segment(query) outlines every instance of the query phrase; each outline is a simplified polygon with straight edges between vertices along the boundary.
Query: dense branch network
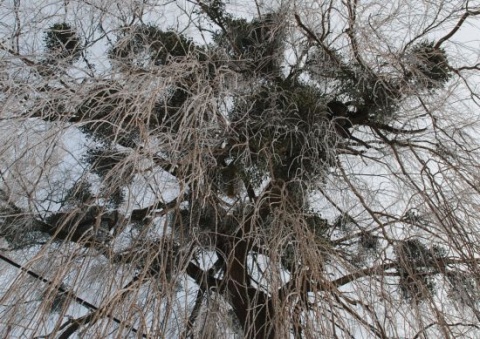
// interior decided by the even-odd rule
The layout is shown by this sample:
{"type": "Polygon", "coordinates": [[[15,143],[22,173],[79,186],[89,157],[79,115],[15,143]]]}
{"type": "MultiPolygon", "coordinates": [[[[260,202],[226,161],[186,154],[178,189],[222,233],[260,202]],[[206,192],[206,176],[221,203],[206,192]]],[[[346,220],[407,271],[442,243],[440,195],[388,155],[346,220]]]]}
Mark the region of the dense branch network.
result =
{"type": "MultiPolygon", "coordinates": [[[[32,86],[19,115],[51,127],[75,128],[90,144],[80,161],[85,172],[61,192],[49,193],[50,204],[23,205],[12,201],[8,187],[2,189],[0,233],[14,250],[54,244],[73,245],[83,259],[92,253],[111,265],[132,273],[116,292],[97,307],[62,287],[57,290],[91,310],[88,314],[58,322],[57,331],[65,339],[105,318],[147,337],[139,321],[124,321],[114,313],[115,305],[127,304],[149,288],[166,301],[182,283],[194,281],[196,292],[179,333],[193,337],[205,308],[216,296],[221,298],[247,338],[309,337],[316,329],[306,333],[311,315],[321,319],[347,314],[369,333],[381,338],[388,336],[371,303],[362,301],[362,291],[354,298],[342,289],[367,283],[397,286],[396,292],[414,305],[432,298],[439,276],[452,285],[463,277],[475,287],[474,278],[461,272],[464,266],[478,266],[478,261],[461,255],[461,245],[449,252],[442,246],[421,240],[435,233],[430,229],[453,225],[448,237],[468,238],[450,212],[438,211],[436,205],[449,200],[437,186],[436,177],[444,163],[469,188],[476,188],[475,180],[458,168],[457,160],[430,139],[436,119],[409,118],[405,109],[421,96],[435,97],[452,78],[467,67],[452,68],[444,46],[476,11],[467,10],[451,31],[438,40],[411,40],[401,54],[384,63],[376,62],[362,44],[362,8],[357,1],[347,1],[337,8],[330,1],[322,17],[330,20],[335,10],[344,14],[346,28],[333,38],[331,22],[322,22],[319,32],[299,10],[292,15],[286,7],[248,19],[231,15],[223,1],[196,1],[195,14],[202,34],[211,33],[211,43],[202,45],[181,33],[134,20],[118,28],[106,55],[113,75],[73,82],[66,71],[88,57],[85,43],[72,25],[58,22],[44,32],[45,54],[35,60],[0,44],[2,51],[27,65],[34,79],[41,79],[32,86]],[[390,175],[414,190],[410,200],[422,199],[436,214],[432,217],[409,208],[398,216],[373,204],[375,192],[366,193],[354,168],[363,163],[391,169],[390,175]],[[357,204],[352,210],[328,191],[332,182],[346,190],[357,204]],[[298,58],[288,71],[285,57],[290,34],[297,40],[298,58]],[[408,152],[421,166],[417,181],[401,152],[408,152]],[[148,204],[131,196],[140,187],[149,193],[148,204]],[[325,211],[318,211],[312,198],[321,195],[325,211]],[[172,183],[174,194],[165,194],[161,181],[172,183]],[[429,168],[424,156],[435,157],[436,165],[429,168]],[[407,228],[420,232],[422,237],[410,236],[407,228]],[[399,236],[394,232],[400,228],[406,234],[399,236]],[[210,28],[201,30],[206,21],[210,28]]],[[[53,282],[1,254],[0,258],[41,282],[52,286],[53,282]]],[[[342,334],[353,336],[347,324],[333,324],[342,334]]],[[[0,169],[2,179],[8,177],[9,170],[0,169]]],[[[433,326],[427,324],[416,336],[433,326]]]]}

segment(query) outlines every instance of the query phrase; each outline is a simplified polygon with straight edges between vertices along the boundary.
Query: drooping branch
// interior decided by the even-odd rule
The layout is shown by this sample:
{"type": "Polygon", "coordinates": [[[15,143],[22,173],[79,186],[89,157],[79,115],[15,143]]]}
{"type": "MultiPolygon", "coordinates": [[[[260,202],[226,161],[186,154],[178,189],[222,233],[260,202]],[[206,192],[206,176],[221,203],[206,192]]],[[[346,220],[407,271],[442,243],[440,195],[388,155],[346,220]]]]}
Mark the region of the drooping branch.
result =
{"type": "MultiPolygon", "coordinates": [[[[67,339],[77,331],[84,325],[88,324],[92,324],[98,320],[104,317],[103,310],[105,308],[97,308],[88,314],[84,316],[77,318],[72,318],[65,322],[59,329],[60,330],[66,328],[61,334],[58,338],[61,339],[67,339]]],[[[120,294],[115,296],[116,302],[123,300],[132,289],[131,287],[140,280],[139,275],[133,277],[131,281],[124,286],[120,292],[120,294]]],[[[130,326],[131,331],[138,334],[138,330],[135,328],[130,326]]],[[[146,337],[148,336],[142,333],[142,337],[146,337]]]]}
{"type": "Polygon", "coordinates": [[[229,264],[225,268],[223,279],[215,278],[211,272],[205,271],[192,262],[187,265],[186,272],[199,285],[201,290],[211,290],[227,296],[236,316],[244,329],[246,336],[253,338],[275,338],[275,323],[272,297],[255,287],[251,286],[251,278],[248,270],[247,257],[253,245],[251,233],[255,231],[257,219],[260,216],[264,218],[270,214],[272,208],[279,205],[281,197],[275,189],[277,185],[273,184],[266,187],[263,195],[262,204],[257,211],[253,211],[243,220],[240,229],[233,235],[219,235],[217,241],[217,250],[220,262],[224,261],[229,264]]]}
{"type": "MultiPolygon", "coordinates": [[[[95,314],[99,309],[98,307],[79,297],[75,295],[72,291],[65,288],[35,272],[31,270],[24,267],[13,260],[0,253],[0,259],[14,267],[18,269],[37,280],[46,284],[50,286],[54,286],[60,292],[68,296],[68,298],[73,300],[77,303],[93,311],[91,314],[95,314]]],[[[122,325],[125,322],[108,313],[104,315],[111,319],[118,324],[122,325]]],[[[138,333],[138,329],[132,328],[132,332],[138,333]]],[[[74,324],[79,324],[79,322],[75,320],[74,324]]],[[[146,337],[143,333],[141,337],[146,337]]]]}
{"type": "MultiPolygon", "coordinates": [[[[79,330],[82,325],[93,323],[95,319],[96,321],[97,312],[92,312],[82,317],[69,319],[65,324],[64,323],[60,329],[60,330],[66,327],[66,328],[58,337],[58,339],[67,339],[77,331],[79,330]]],[[[143,337],[147,337],[144,334],[143,337]]]]}

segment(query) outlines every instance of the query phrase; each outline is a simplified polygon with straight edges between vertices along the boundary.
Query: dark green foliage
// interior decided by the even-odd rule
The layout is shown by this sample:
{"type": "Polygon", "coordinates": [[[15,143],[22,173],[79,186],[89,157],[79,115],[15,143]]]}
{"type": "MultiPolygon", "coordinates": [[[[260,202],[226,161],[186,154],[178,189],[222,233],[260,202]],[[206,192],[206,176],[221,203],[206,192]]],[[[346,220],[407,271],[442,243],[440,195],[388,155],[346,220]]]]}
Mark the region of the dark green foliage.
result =
{"type": "Polygon", "coordinates": [[[116,182],[109,186],[109,183],[121,179],[122,185],[127,185],[132,181],[133,174],[124,168],[127,154],[110,149],[100,147],[92,149],[89,149],[85,157],[85,161],[90,165],[90,171],[98,175],[104,182],[104,187],[101,188],[100,196],[107,198],[107,203],[113,207],[118,207],[125,201],[125,195],[121,185],[120,187],[116,182]]]}
{"type": "Polygon", "coordinates": [[[67,192],[65,196],[64,201],[70,205],[82,205],[86,203],[91,202],[93,198],[93,195],[91,191],[91,184],[85,180],[81,180],[73,185],[67,192]]]}
{"type": "Polygon", "coordinates": [[[417,239],[401,241],[395,250],[398,262],[398,270],[400,277],[399,283],[402,293],[405,298],[418,301],[429,297],[434,292],[435,284],[433,279],[438,270],[436,262],[445,256],[444,250],[436,246],[429,248],[417,239]]]}
{"type": "Polygon", "coordinates": [[[49,28],[46,32],[44,37],[44,41],[47,51],[52,54],[54,58],[63,59],[70,58],[70,61],[74,61],[79,58],[82,50],[81,43],[80,39],[75,30],[70,24],[64,22],[55,24],[49,28]]]}
{"type": "Polygon", "coordinates": [[[339,229],[343,231],[348,231],[351,229],[350,228],[355,221],[351,216],[345,213],[336,217],[333,223],[334,228],[339,229]]]}
{"type": "Polygon", "coordinates": [[[429,89],[440,88],[450,79],[452,75],[445,50],[441,48],[436,48],[433,42],[424,41],[413,47],[409,54],[412,59],[412,71],[407,73],[407,79],[411,79],[417,83],[429,89]]]}
{"type": "Polygon", "coordinates": [[[236,196],[239,190],[241,173],[240,175],[239,170],[240,166],[237,167],[234,162],[230,162],[229,164],[224,166],[222,165],[215,167],[213,171],[214,182],[217,187],[217,190],[226,194],[227,196],[232,197],[236,196]]]}
{"type": "Polygon", "coordinates": [[[90,136],[99,142],[104,143],[112,142],[112,140],[122,146],[132,148],[137,146],[138,140],[138,131],[130,129],[126,130],[122,130],[117,127],[110,124],[102,121],[96,122],[90,122],[86,123],[80,127],[81,131],[90,136]]]}
{"type": "Polygon", "coordinates": [[[215,232],[218,228],[220,222],[226,220],[220,220],[219,213],[214,206],[210,205],[204,206],[198,206],[203,208],[197,208],[193,207],[192,218],[193,223],[194,221],[194,226],[200,227],[200,230],[209,230],[215,232]]]}
{"type": "Polygon", "coordinates": [[[171,239],[160,238],[158,239],[149,239],[142,243],[131,251],[132,257],[126,259],[134,262],[138,270],[139,274],[147,274],[148,277],[154,277],[161,281],[166,278],[169,282],[173,278],[180,260],[179,252],[180,248],[177,243],[171,241],[171,239]]]}
{"type": "Polygon", "coordinates": [[[62,283],[61,285],[52,290],[52,286],[46,286],[46,290],[44,292],[42,297],[50,301],[50,312],[53,313],[60,312],[65,309],[68,304],[69,298],[66,286],[62,283]]]}
{"type": "Polygon", "coordinates": [[[95,224],[96,217],[101,213],[100,208],[96,206],[92,207],[82,206],[74,209],[68,212],[58,212],[50,215],[45,218],[45,222],[48,226],[48,230],[46,229],[49,233],[56,232],[61,232],[64,237],[71,236],[75,236],[76,240],[80,238],[92,229],[95,224]]]}
{"type": "Polygon", "coordinates": [[[116,208],[117,208],[122,204],[125,202],[125,195],[124,190],[120,187],[118,187],[114,190],[110,192],[107,192],[108,202],[109,207],[116,208]]]}
{"type": "Polygon", "coordinates": [[[182,109],[185,103],[189,98],[190,94],[184,86],[179,86],[174,88],[173,88],[168,92],[165,95],[155,106],[153,112],[155,119],[153,120],[157,126],[153,127],[161,127],[162,130],[175,133],[178,132],[181,126],[181,120],[183,117],[183,113],[182,109]]]}
{"type": "Polygon", "coordinates": [[[327,220],[322,218],[318,215],[317,214],[313,214],[311,215],[306,215],[305,219],[307,226],[311,232],[315,234],[316,236],[321,237],[325,236],[326,231],[330,228],[330,225],[329,225],[327,220]]]}
{"type": "Polygon", "coordinates": [[[217,207],[210,204],[203,205],[205,206],[196,205],[192,207],[178,209],[169,214],[170,220],[169,225],[172,229],[174,233],[183,237],[189,237],[195,232],[217,236],[227,234],[232,235],[235,230],[238,223],[235,218],[229,215],[219,215],[223,213],[217,207]]]}
{"type": "Polygon", "coordinates": [[[281,258],[281,263],[284,269],[288,270],[289,272],[293,272],[295,269],[299,264],[300,263],[298,258],[296,258],[296,252],[295,247],[292,243],[288,243],[280,252],[281,253],[280,260],[281,258]]]}
{"type": "Polygon", "coordinates": [[[404,219],[408,222],[414,224],[422,222],[422,218],[421,218],[416,210],[412,209],[409,209],[404,215],[404,219]]]}
{"type": "Polygon", "coordinates": [[[175,212],[172,216],[172,226],[177,227],[187,227],[191,229],[193,227],[200,227],[202,230],[215,228],[218,223],[217,215],[214,210],[212,206],[206,206],[203,208],[199,208],[192,211],[189,209],[181,209],[175,212]]]}
{"type": "Polygon", "coordinates": [[[48,235],[42,232],[38,231],[34,229],[34,225],[29,225],[30,220],[23,218],[10,217],[3,221],[0,228],[0,231],[3,237],[6,241],[11,249],[23,249],[47,242],[49,239],[48,235]]]}
{"type": "Polygon", "coordinates": [[[359,242],[361,247],[369,251],[374,251],[378,249],[379,245],[379,238],[371,233],[372,232],[363,232],[360,237],[359,242]]]}
{"type": "Polygon", "coordinates": [[[207,0],[201,4],[201,8],[204,13],[216,23],[220,23],[224,22],[226,18],[231,18],[231,15],[225,11],[225,5],[224,1],[220,0],[207,0]]]}
{"type": "Polygon", "coordinates": [[[230,56],[244,63],[245,66],[240,66],[240,72],[254,73],[266,76],[271,75],[275,77],[280,75],[280,58],[283,52],[283,30],[279,15],[272,13],[250,21],[243,19],[233,19],[229,17],[225,17],[223,21],[223,25],[226,31],[221,31],[214,36],[214,40],[218,46],[224,48],[230,56]]]}
{"type": "Polygon", "coordinates": [[[56,227],[64,227],[71,228],[83,226],[90,228],[94,225],[91,222],[97,218],[103,211],[102,207],[98,206],[82,206],[82,209],[76,209],[71,213],[59,212],[51,214],[45,218],[45,222],[50,225],[56,227]]]}
{"type": "Polygon", "coordinates": [[[129,110],[133,104],[122,88],[117,84],[111,83],[97,88],[91,91],[85,100],[77,107],[76,116],[76,120],[84,122],[80,127],[82,131],[99,141],[107,144],[113,141],[125,147],[135,147],[138,137],[138,132],[133,124],[131,124],[131,118],[129,114],[129,110]]]}
{"type": "Polygon", "coordinates": [[[371,69],[357,62],[346,61],[342,55],[332,50],[328,53],[322,50],[315,51],[307,62],[307,69],[309,73],[323,81],[330,79],[336,95],[340,96],[353,103],[357,111],[362,113],[362,117],[357,119],[354,123],[361,124],[367,121],[372,122],[388,123],[392,117],[397,111],[400,103],[405,97],[405,80],[416,85],[420,89],[424,88],[433,89],[442,87],[452,76],[446,53],[443,49],[435,47],[433,42],[422,42],[408,51],[408,62],[405,66],[405,78],[380,76],[371,69]]]}
{"type": "Polygon", "coordinates": [[[360,112],[361,116],[353,116],[354,124],[362,124],[367,121],[386,122],[390,119],[397,109],[399,101],[402,99],[402,91],[398,81],[394,77],[388,78],[378,75],[371,69],[355,60],[352,61],[350,57],[346,56],[334,49],[327,49],[315,47],[306,62],[306,71],[314,79],[318,80],[322,83],[329,83],[329,86],[334,90],[334,98],[341,98],[343,102],[350,102],[355,108],[356,112],[360,112]]]}
{"type": "MultiPolygon", "coordinates": [[[[234,128],[243,143],[247,144],[253,158],[257,163],[258,168],[262,168],[264,161],[272,161],[274,172],[269,174],[280,179],[288,179],[300,174],[305,177],[313,175],[322,167],[319,163],[327,161],[328,138],[324,138],[328,128],[328,122],[326,108],[322,103],[322,93],[314,87],[305,84],[282,81],[263,86],[255,90],[251,95],[236,100],[231,116],[234,128]],[[327,143],[316,143],[315,140],[321,140],[327,141],[327,143]]],[[[332,143],[336,140],[331,138],[332,143]]]]}
{"type": "Polygon", "coordinates": [[[449,283],[450,291],[450,296],[459,302],[463,304],[469,306],[478,303],[480,300],[480,294],[479,281],[473,274],[459,271],[450,271],[444,276],[449,283]]]}
{"type": "MultiPolygon", "coordinates": [[[[81,178],[95,183],[80,180],[62,196],[61,207],[42,216],[34,227],[58,241],[74,241],[76,248],[92,246],[90,252],[105,256],[103,262],[120,268],[134,279],[119,286],[119,303],[134,301],[138,289],[148,290],[147,282],[170,283],[177,274],[184,281],[188,277],[187,293],[195,282],[199,285],[198,306],[204,308],[213,294],[227,303],[243,327],[245,338],[276,338],[289,333],[288,323],[269,332],[268,327],[291,318],[294,337],[307,337],[324,324],[310,326],[309,314],[324,306],[321,300],[327,300],[331,317],[338,324],[331,328],[340,336],[349,336],[350,327],[341,325],[345,306],[369,311],[371,304],[358,304],[363,295],[347,296],[358,283],[372,283],[375,290],[394,282],[398,295],[415,302],[433,296],[436,276],[451,269],[438,263],[446,257],[443,249],[402,237],[414,234],[430,241],[426,222],[412,209],[400,219],[378,199],[389,193],[389,186],[369,187],[370,178],[388,175],[389,166],[390,153],[417,146],[402,130],[385,125],[394,120],[396,126],[414,126],[414,120],[393,119],[414,89],[438,88],[450,79],[446,53],[429,42],[411,48],[412,67],[381,66],[371,54],[382,49],[365,48],[359,33],[361,58],[355,52],[355,41],[347,31],[333,32],[339,27],[326,27],[323,22],[309,22],[312,31],[277,12],[246,20],[226,14],[223,0],[197,2],[214,28],[206,30],[201,17],[197,20],[199,32],[213,39],[212,45],[200,47],[183,34],[140,23],[121,28],[108,53],[112,69],[92,72],[81,82],[69,76],[55,78],[37,93],[49,109],[30,116],[52,125],[60,115],[93,138],[94,145],[82,159],[89,172],[81,178]],[[124,205],[126,192],[133,194],[144,186],[145,194],[124,205]],[[367,136],[366,152],[352,133],[367,136]],[[391,228],[401,222],[411,228],[403,233],[391,228]],[[43,100],[43,94],[57,87],[52,100],[43,100]],[[379,174],[364,169],[373,163],[379,174]],[[182,264],[180,248],[189,254],[182,264]],[[292,30],[287,47],[287,21],[292,30]],[[317,206],[328,219],[311,210],[317,206]],[[114,80],[100,82],[98,76],[114,80]],[[256,269],[250,258],[258,258],[256,269]],[[342,214],[332,221],[332,213],[342,214]],[[253,333],[265,327],[265,333],[253,333]]],[[[80,39],[68,24],[57,24],[46,33],[45,45],[57,59],[73,60],[80,55],[80,39]]],[[[4,239],[20,247],[15,227],[26,223],[17,211],[8,211],[5,224],[12,225],[4,239]]],[[[476,293],[472,280],[460,286],[459,277],[446,276],[452,284],[459,284],[458,293],[476,293]]],[[[53,311],[64,309],[64,293],[50,290],[53,311]]],[[[184,318],[195,330],[200,323],[193,311],[184,318]]],[[[386,323],[370,330],[379,337],[390,330],[386,323]]],[[[396,178],[401,182],[411,177],[400,173],[396,178]]],[[[138,337],[147,328],[139,325],[136,329],[138,337]]],[[[130,316],[127,327],[138,322],[130,316]]],[[[87,332],[90,321],[81,322],[87,332]]],[[[426,141],[416,138],[421,147],[426,141]]],[[[362,323],[368,331],[368,319],[362,323]]]]}
{"type": "Polygon", "coordinates": [[[353,64],[343,68],[343,72],[339,72],[337,79],[339,81],[338,92],[345,96],[349,101],[353,102],[357,109],[363,113],[367,119],[366,120],[381,122],[387,122],[397,110],[399,102],[402,98],[401,87],[395,81],[388,79],[380,78],[369,70],[365,69],[357,64],[353,64]]]}
{"type": "Polygon", "coordinates": [[[116,84],[109,84],[97,88],[91,91],[88,96],[78,108],[77,113],[80,119],[101,119],[106,117],[120,107],[124,102],[122,99],[121,88],[115,85],[116,84]]]}
{"type": "Polygon", "coordinates": [[[119,171],[119,167],[124,160],[127,154],[110,149],[97,148],[87,150],[87,154],[85,157],[85,161],[91,165],[91,171],[96,174],[103,178],[109,175],[113,175],[113,171],[119,171]]]}
{"type": "Polygon", "coordinates": [[[401,98],[401,94],[399,86],[386,80],[381,80],[373,78],[366,82],[358,85],[365,85],[362,96],[361,104],[358,106],[360,110],[368,112],[369,119],[383,123],[389,121],[398,108],[398,104],[401,98]]]}
{"type": "Polygon", "coordinates": [[[39,109],[33,112],[34,116],[39,116],[45,121],[55,121],[59,120],[59,117],[63,117],[68,118],[67,101],[69,100],[66,98],[56,98],[56,97],[49,100],[42,106],[38,108],[39,109]]]}
{"type": "MultiPolygon", "coordinates": [[[[327,231],[331,228],[327,220],[320,217],[320,215],[312,213],[312,214],[303,215],[302,222],[305,222],[307,229],[305,234],[311,235],[313,242],[320,244],[328,244],[327,231]]],[[[305,240],[299,237],[293,236],[290,241],[287,242],[280,251],[280,257],[283,268],[291,272],[295,271],[302,263],[302,258],[298,255],[299,251],[297,245],[305,240]]]]}
{"type": "Polygon", "coordinates": [[[117,218],[117,212],[106,212],[104,206],[96,205],[82,205],[66,211],[53,213],[45,218],[45,224],[42,225],[42,231],[56,235],[55,240],[70,239],[75,242],[82,241],[92,241],[98,243],[105,243],[111,240],[110,230],[116,226],[117,218]]]}
{"type": "Polygon", "coordinates": [[[190,228],[191,214],[190,210],[188,209],[177,209],[169,215],[171,219],[170,218],[170,223],[169,223],[172,228],[179,228],[181,229],[186,228],[190,228]]]}
{"type": "Polygon", "coordinates": [[[196,50],[196,46],[191,40],[180,34],[174,31],[164,31],[153,25],[137,25],[132,27],[124,28],[115,46],[109,52],[110,58],[114,60],[128,63],[138,67],[142,67],[152,63],[155,65],[164,65],[170,63],[178,57],[183,57],[196,50]]]}
{"type": "Polygon", "coordinates": [[[336,50],[326,50],[317,46],[313,46],[310,51],[305,64],[305,72],[315,79],[328,79],[334,81],[342,77],[354,78],[356,76],[348,66],[343,64],[344,57],[336,50]]]}

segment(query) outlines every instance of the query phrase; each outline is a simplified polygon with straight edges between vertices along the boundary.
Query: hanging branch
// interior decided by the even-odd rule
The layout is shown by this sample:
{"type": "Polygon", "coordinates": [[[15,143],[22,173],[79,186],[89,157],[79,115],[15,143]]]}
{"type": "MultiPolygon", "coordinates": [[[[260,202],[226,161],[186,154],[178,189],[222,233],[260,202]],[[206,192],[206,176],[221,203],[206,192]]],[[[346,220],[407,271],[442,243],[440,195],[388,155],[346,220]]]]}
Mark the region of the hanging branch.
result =
{"type": "MultiPolygon", "coordinates": [[[[66,289],[61,286],[57,286],[53,281],[49,280],[38,274],[33,271],[26,268],[0,253],[0,259],[4,261],[29,275],[30,276],[50,286],[54,286],[62,293],[67,294],[71,298],[77,303],[95,312],[99,311],[98,307],[79,297],[74,294],[73,292],[66,289]]],[[[84,317],[77,319],[69,320],[69,322],[74,322],[72,329],[77,325],[79,326],[80,323],[84,323],[94,313],[92,313],[84,317]],[[78,321],[82,318],[82,322],[78,321]]],[[[115,322],[120,325],[124,325],[123,321],[110,314],[106,314],[107,317],[111,319],[115,322]]],[[[132,332],[138,333],[137,329],[132,327],[132,332]]],[[[142,337],[147,337],[144,333],[142,337]]],[[[69,336],[63,337],[68,339],[69,336]]]]}

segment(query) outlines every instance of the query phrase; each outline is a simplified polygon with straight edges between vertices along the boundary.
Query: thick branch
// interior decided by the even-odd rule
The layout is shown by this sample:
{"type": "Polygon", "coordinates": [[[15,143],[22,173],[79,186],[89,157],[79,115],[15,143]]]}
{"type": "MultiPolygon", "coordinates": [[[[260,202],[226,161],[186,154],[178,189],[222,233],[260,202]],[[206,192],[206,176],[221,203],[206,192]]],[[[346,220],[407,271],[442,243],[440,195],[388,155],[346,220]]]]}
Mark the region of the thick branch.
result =
{"type": "Polygon", "coordinates": [[[305,26],[301,20],[300,16],[299,16],[296,12],[294,16],[299,27],[306,33],[309,38],[318,43],[318,44],[330,58],[332,60],[337,64],[337,66],[341,67],[343,66],[341,62],[324,43],[323,41],[318,38],[316,34],[312,32],[309,28],[305,26]]]}
{"type": "Polygon", "coordinates": [[[368,68],[360,54],[357,40],[355,36],[356,13],[357,4],[357,0],[353,0],[353,5],[351,1],[347,2],[347,6],[349,14],[349,26],[345,31],[348,36],[350,40],[354,56],[358,63],[363,68],[370,71],[369,66],[368,68]]]}
{"type": "Polygon", "coordinates": [[[462,16],[455,26],[450,32],[440,39],[438,41],[433,48],[437,49],[446,41],[450,39],[462,26],[467,18],[472,15],[473,16],[479,15],[480,11],[469,11],[467,10],[462,16]]]}
{"type": "Polygon", "coordinates": [[[138,209],[133,210],[131,213],[130,218],[132,221],[136,221],[140,222],[144,220],[150,213],[157,210],[161,210],[161,212],[159,212],[159,215],[165,215],[168,211],[168,210],[177,206],[180,200],[178,197],[167,203],[165,203],[160,201],[150,206],[144,208],[138,209]]]}
{"type": "Polygon", "coordinates": [[[370,122],[364,122],[363,125],[384,130],[391,133],[398,134],[415,134],[424,132],[428,129],[426,128],[417,129],[413,130],[409,130],[392,127],[388,125],[378,123],[370,122]]]}
{"type": "MultiPolygon", "coordinates": [[[[67,320],[69,321],[63,325],[68,326],[58,337],[58,339],[67,339],[77,331],[79,330],[82,325],[89,323],[95,320],[96,314],[96,312],[92,312],[87,315],[79,318],[67,320]]],[[[146,337],[145,334],[144,337],[146,337]]]]}
{"type": "Polygon", "coordinates": [[[190,261],[186,268],[186,273],[199,285],[202,290],[208,290],[212,288],[217,289],[217,292],[221,293],[225,290],[225,286],[222,279],[218,279],[214,277],[210,274],[202,269],[197,265],[190,261]]]}
{"type": "Polygon", "coordinates": [[[337,287],[345,285],[360,278],[368,276],[379,275],[385,272],[386,270],[398,267],[398,263],[392,262],[393,263],[388,263],[360,270],[332,281],[332,284],[337,287]]]}

